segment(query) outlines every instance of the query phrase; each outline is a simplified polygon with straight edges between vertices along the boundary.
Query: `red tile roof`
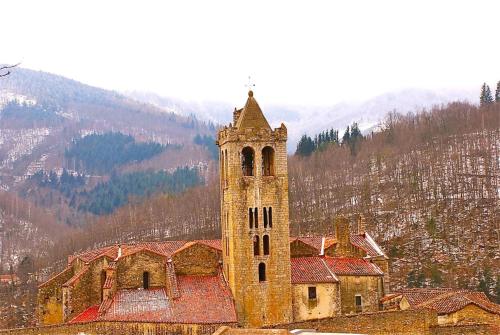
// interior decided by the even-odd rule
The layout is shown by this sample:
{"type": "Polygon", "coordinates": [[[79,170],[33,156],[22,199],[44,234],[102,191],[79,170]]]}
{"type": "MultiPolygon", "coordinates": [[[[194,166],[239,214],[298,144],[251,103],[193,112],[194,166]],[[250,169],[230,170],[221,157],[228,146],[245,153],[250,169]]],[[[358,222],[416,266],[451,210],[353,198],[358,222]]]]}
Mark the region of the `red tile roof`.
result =
{"type": "Polygon", "coordinates": [[[215,276],[178,276],[178,288],[180,293],[180,297],[174,300],[173,306],[174,312],[173,322],[180,323],[230,323],[237,322],[236,312],[231,292],[220,274],[215,276]]]}
{"type": "Polygon", "coordinates": [[[411,307],[415,307],[420,304],[430,300],[443,294],[454,290],[450,288],[413,288],[409,289],[404,289],[393,293],[398,294],[405,297],[411,307]]]}
{"type": "Polygon", "coordinates": [[[95,305],[88,308],[71,320],[70,319],[69,323],[81,323],[94,321],[98,318],[99,314],[99,305],[95,305]]]}
{"type": "Polygon", "coordinates": [[[383,275],[383,273],[378,266],[366,260],[361,258],[339,257],[324,257],[324,259],[331,271],[338,276],[348,275],[365,276],[378,276],[383,275]]]}
{"type": "Polygon", "coordinates": [[[315,256],[316,257],[300,257],[291,259],[291,280],[292,284],[313,283],[333,283],[338,282],[338,279],[332,271],[328,267],[323,258],[315,256]]]}
{"type": "Polygon", "coordinates": [[[367,233],[360,235],[351,235],[350,237],[352,245],[353,244],[364,250],[367,254],[370,257],[385,256],[385,255],[378,245],[375,242],[367,233]]]}
{"type": "Polygon", "coordinates": [[[434,289],[426,288],[416,288],[414,289],[410,289],[402,290],[396,294],[404,296],[412,308],[430,308],[436,310],[438,314],[447,314],[455,312],[471,304],[475,305],[489,312],[493,313],[500,314],[500,306],[489,301],[485,294],[481,292],[476,292],[464,290],[459,290],[448,288],[438,288],[434,289]]]}
{"type": "Polygon", "coordinates": [[[106,321],[133,321],[179,323],[232,323],[237,322],[235,309],[231,292],[220,275],[214,276],[178,276],[177,280],[180,296],[176,299],[169,299],[164,288],[148,289],[118,290],[110,306],[105,314],[100,319],[106,321]]]}
{"type": "Polygon", "coordinates": [[[153,289],[129,289],[117,291],[111,304],[101,319],[105,321],[133,321],[156,322],[167,322],[171,320],[173,313],[171,303],[166,294],[164,288],[157,288],[153,289]]]}

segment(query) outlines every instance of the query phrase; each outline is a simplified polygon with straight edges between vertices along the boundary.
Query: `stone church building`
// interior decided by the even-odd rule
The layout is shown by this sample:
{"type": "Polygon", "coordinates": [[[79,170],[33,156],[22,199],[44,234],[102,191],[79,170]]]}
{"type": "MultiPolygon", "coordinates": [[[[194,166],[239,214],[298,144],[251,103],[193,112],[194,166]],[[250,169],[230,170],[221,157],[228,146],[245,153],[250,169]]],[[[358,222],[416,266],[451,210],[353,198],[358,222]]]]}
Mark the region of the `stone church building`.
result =
{"type": "Polygon", "coordinates": [[[66,269],[39,286],[38,299],[38,317],[41,324],[127,321],[195,325],[226,325],[248,327],[261,327],[346,314],[380,310],[379,302],[388,289],[388,258],[377,244],[365,230],[363,219],[352,229],[346,218],[335,218],[335,236],[289,237],[289,215],[287,153],[286,148],[287,130],[284,124],[272,130],[250,90],[245,107],[234,111],[233,122],[219,131],[217,141],[220,151],[221,240],[172,241],[115,245],[70,256],[66,269]]]}

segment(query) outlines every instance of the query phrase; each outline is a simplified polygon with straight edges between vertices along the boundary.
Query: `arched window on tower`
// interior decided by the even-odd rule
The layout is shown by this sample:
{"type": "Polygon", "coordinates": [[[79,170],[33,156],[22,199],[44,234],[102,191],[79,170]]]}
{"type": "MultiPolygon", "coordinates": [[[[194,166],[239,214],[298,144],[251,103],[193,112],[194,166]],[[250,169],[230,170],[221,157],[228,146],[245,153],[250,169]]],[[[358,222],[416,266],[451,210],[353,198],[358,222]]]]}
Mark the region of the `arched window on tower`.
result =
{"type": "Polygon", "coordinates": [[[264,235],[263,238],[263,254],[265,255],[269,255],[270,253],[270,242],[269,235],[264,235]]]}
{"type": "Polygon", "coordinates": [[[255,155],[254,150],[250,147],[246,147],[242,149],[241,160],[241,164],[243,176],[254,176],[254,161],[255,155]]]}
{"type": "Polygon", "coordinates": [[[265,176],[270,176],[274,175],[274,150],[272,147],[266,146],[262,151],[262,175],[265,176]]]}
{"type": "Polygon", "coordinates": [[[261,255],[260,254],[260,245],[259,236],[257,235],[255,235],[253,239],[253,251],[255,256],[261,255]]]}
{"type": "Polygon", "coordinates": [[[258,214],[258,209],[256,206],[254,209],[254,222],[255,228],[258,228],[259,219],[258,214]]]}
{"type": "Polygon", "coordinates": [[[149,272],[145,271],[144,273],[143,271],[143,289],[149,289],[150,285],[150,276],[149,272]]]}
{"type": "Polygon", "coordinates": [[[259,278],[259,282],[263,282],[266,281],[266,267],[265,263],[260,263],[258,267],[259,278]]]}
{"type": "Polygon", "coordinates": [[[269,207],[268,210],[268,222],[269,228],[272,228],[272,207],[269,207]]]}
{"type": "Polygon", "coordinates": [[[250,207],[248,212],[249,224],[249,228],[252,229],[253,229],[253,209],[251,208],[250,207]]]}
{"type": "Polygon", "coordinates": [[[267,228],[268,226],[268,222],[267,209],[265,206],[263,209],[263,216],[264,224],[264,228],[267,228]]]}

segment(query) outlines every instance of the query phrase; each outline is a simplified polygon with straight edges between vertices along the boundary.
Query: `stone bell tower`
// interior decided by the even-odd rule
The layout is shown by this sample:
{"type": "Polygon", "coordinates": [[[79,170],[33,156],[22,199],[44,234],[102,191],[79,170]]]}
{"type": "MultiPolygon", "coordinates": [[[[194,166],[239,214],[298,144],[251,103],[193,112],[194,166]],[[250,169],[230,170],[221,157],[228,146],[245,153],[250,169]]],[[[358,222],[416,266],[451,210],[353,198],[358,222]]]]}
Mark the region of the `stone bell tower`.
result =
{"type": "Polygon", "coordinates": [[[245,327],[258,327],[292,321],[291,276],[290,263],[288,190],[287,153],[286,148],[287,130],[284,124],[272,131],[251,91],[249,91],[247,101],[244,108],[234,111],[233,122],[219,131],[217,142],[220,152],[221,223],[224,273],[234,296],[239,323],[245,327]]]}

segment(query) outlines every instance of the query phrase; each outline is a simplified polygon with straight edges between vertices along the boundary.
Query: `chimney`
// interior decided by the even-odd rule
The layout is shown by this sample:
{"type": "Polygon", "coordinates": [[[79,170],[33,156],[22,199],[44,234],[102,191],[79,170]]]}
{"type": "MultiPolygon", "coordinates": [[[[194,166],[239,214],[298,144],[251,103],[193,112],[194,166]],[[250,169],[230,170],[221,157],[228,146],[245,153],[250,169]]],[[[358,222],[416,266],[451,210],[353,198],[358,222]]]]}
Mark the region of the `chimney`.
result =
{"type": "Polygon", "coordinates": [[[366,219],[364,215],[363,214],[359,214],[357,223],[358,225],[357,233],[360,235],[365,234],[366,230],[366,219]]]}
{"type": "Polygon", "coordinates": [[[121,258],[122,254],[122,250],[121,245],[120,243],[118,246],[118,251],[117,256],[115,260],[116,261],[121,258]]]}
{"type": "Polygon", "coordinates": [[[343,216],[338,216],[335,220],[335,233],[337,241],[339,247],[339,251],[343,251],[348,250],[350,245],[349,226],[349,222],[347,218],[343,216]]]}

